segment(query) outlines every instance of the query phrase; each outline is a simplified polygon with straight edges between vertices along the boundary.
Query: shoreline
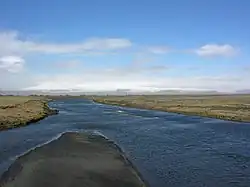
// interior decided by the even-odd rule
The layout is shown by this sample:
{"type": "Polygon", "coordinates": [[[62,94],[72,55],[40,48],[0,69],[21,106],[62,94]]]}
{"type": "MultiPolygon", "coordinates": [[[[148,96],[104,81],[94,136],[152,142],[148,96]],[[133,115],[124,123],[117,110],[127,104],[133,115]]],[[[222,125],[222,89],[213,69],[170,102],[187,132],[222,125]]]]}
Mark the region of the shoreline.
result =
{"type": "Polygon", "coordinates": [[[141,109],[151,110],[158,111],[166,112],[178,114],[190,116],[196,116],[209,118],[222,120],[236,122],[250,123],[250,117],[249,115],[249,119],[243,119],[239,116],[234,116],[217,114],[212,112],[206,111],[188,111],[182,110],[181,108],[177,110],[176,110],[166,107],[147,105],[147,103],[141,104],[119,102],[120,101],[112,101],[96,99],[89,99],[97,103],[111,105],[116,106],[132,108],[141,109]]]}
{"type": "Polygon", "coordinates": [[[8,187],[17,185],[21,187],[31,187],[33,186],[42,187],[45,182],[47,187],[61,187],[74,184],[76,186],[84,186],[84,184],[90,187],[108,186],[113,187],[117,186],[132,187],[147,187],[149,186],[135,166],[126,156],[126,155],[116,143],[100,135],[95,134],[71,132],[64,133],[56,139],[44,145],[35,148],[23,155],[17,158],[7,171],[4,172],[0,179],[0,187],[8,187]],[[73,171],[70,173],[67,171],[73,171]]]}
{"type": "MultiPolygon", "coordinates": [[[[33,99],[35,100],[29,99],[31,100],[25,101],[25,102],[7,106],[1,106],[0,108],[1,116],[2,116],[0,120],[0,131],[26,126],[44,119],[49,116],[58,114],[59,111],[55,109],[51,109],[47,103],[51,101],[47,99],[33,99]]],[[[15,97],[14,95],[13,98],[15,97]]]]}

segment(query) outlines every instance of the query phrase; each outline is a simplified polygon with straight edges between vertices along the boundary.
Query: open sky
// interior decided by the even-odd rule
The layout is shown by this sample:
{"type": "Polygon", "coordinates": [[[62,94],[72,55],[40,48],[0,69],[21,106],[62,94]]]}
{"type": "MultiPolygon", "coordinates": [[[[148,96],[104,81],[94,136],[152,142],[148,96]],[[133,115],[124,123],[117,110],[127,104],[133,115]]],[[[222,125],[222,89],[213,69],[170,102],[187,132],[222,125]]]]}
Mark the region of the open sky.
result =
{"type": "Polygon", "coordinates": [[[250,89],[250,0],[128,0],[124,1],[112,0],[93,0],[89,1],[79,0],[21,0],[0,0],[0,89],[46,90],[51,89],[77,89],[87,91],[101,91],[121,89],[146,90],[187,89],[230,91],[242,89],[250,89]]]}

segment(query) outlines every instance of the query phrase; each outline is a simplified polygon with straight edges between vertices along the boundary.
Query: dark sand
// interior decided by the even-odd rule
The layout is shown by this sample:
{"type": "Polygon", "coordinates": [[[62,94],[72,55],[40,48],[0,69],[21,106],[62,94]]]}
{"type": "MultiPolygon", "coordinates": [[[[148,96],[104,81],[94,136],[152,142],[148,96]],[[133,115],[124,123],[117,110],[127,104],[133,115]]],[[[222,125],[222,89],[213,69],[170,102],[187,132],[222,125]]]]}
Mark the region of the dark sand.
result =
{"type": "Polygon", "coordinates": [[[0,187],[144,187],[148,186],[141,179],[140,175],[129,161],[124,156],[120,149],[113,143],[100,136],[80,133],[66,133],[57,140],[36,149],[17,159],[11,166],[2,176],[0,182],[0,187]]]}

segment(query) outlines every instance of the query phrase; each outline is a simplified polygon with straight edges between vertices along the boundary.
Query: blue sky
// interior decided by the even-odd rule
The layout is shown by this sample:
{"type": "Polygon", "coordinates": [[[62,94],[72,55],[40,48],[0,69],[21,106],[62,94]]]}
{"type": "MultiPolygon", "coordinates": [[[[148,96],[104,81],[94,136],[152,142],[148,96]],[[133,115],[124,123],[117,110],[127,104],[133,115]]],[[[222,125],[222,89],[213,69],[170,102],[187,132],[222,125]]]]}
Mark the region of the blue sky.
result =
{"type": "Polygon", "coordinates": [[[46,1],[25,0],[21,1],[11,0],[1,0],[0,5],[0,89],[78,89],[87,91],[106,90],[115,90],[120,88],[138,90],[183,89],[209,89],[223,91],[231,91],[239,89],[249,89],[250,71],[250,1],[225,0],[154,0],[118,1],[114,0],[98,1],[84,1],[80,0],[70,1],[46,1]]]}

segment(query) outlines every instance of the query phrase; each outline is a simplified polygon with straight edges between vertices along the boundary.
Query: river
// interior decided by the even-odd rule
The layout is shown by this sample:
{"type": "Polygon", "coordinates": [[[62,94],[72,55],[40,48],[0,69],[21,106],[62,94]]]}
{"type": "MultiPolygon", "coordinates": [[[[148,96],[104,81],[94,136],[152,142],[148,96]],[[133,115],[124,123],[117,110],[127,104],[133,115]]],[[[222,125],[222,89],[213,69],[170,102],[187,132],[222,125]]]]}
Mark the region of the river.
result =
{"type": "Polygon", "coordinates": [[[32,149],[56,138],[62,133],[68,131],[88,131],[100,133],[113,140],[123,149],[128,157],[137,167],[144,177],[152,187],[242,187],[250,187],[250,124],[233,122],[194,116],[189,116],[157,111],[128,108],[99,104],[89,101],[81,99],[72,99],[51,102],[50,106],[60,110],[59,115],[51,116],[35,124],[20,128],[0,132],[0,173],[1,175],[17,157],[32,149]]]}

